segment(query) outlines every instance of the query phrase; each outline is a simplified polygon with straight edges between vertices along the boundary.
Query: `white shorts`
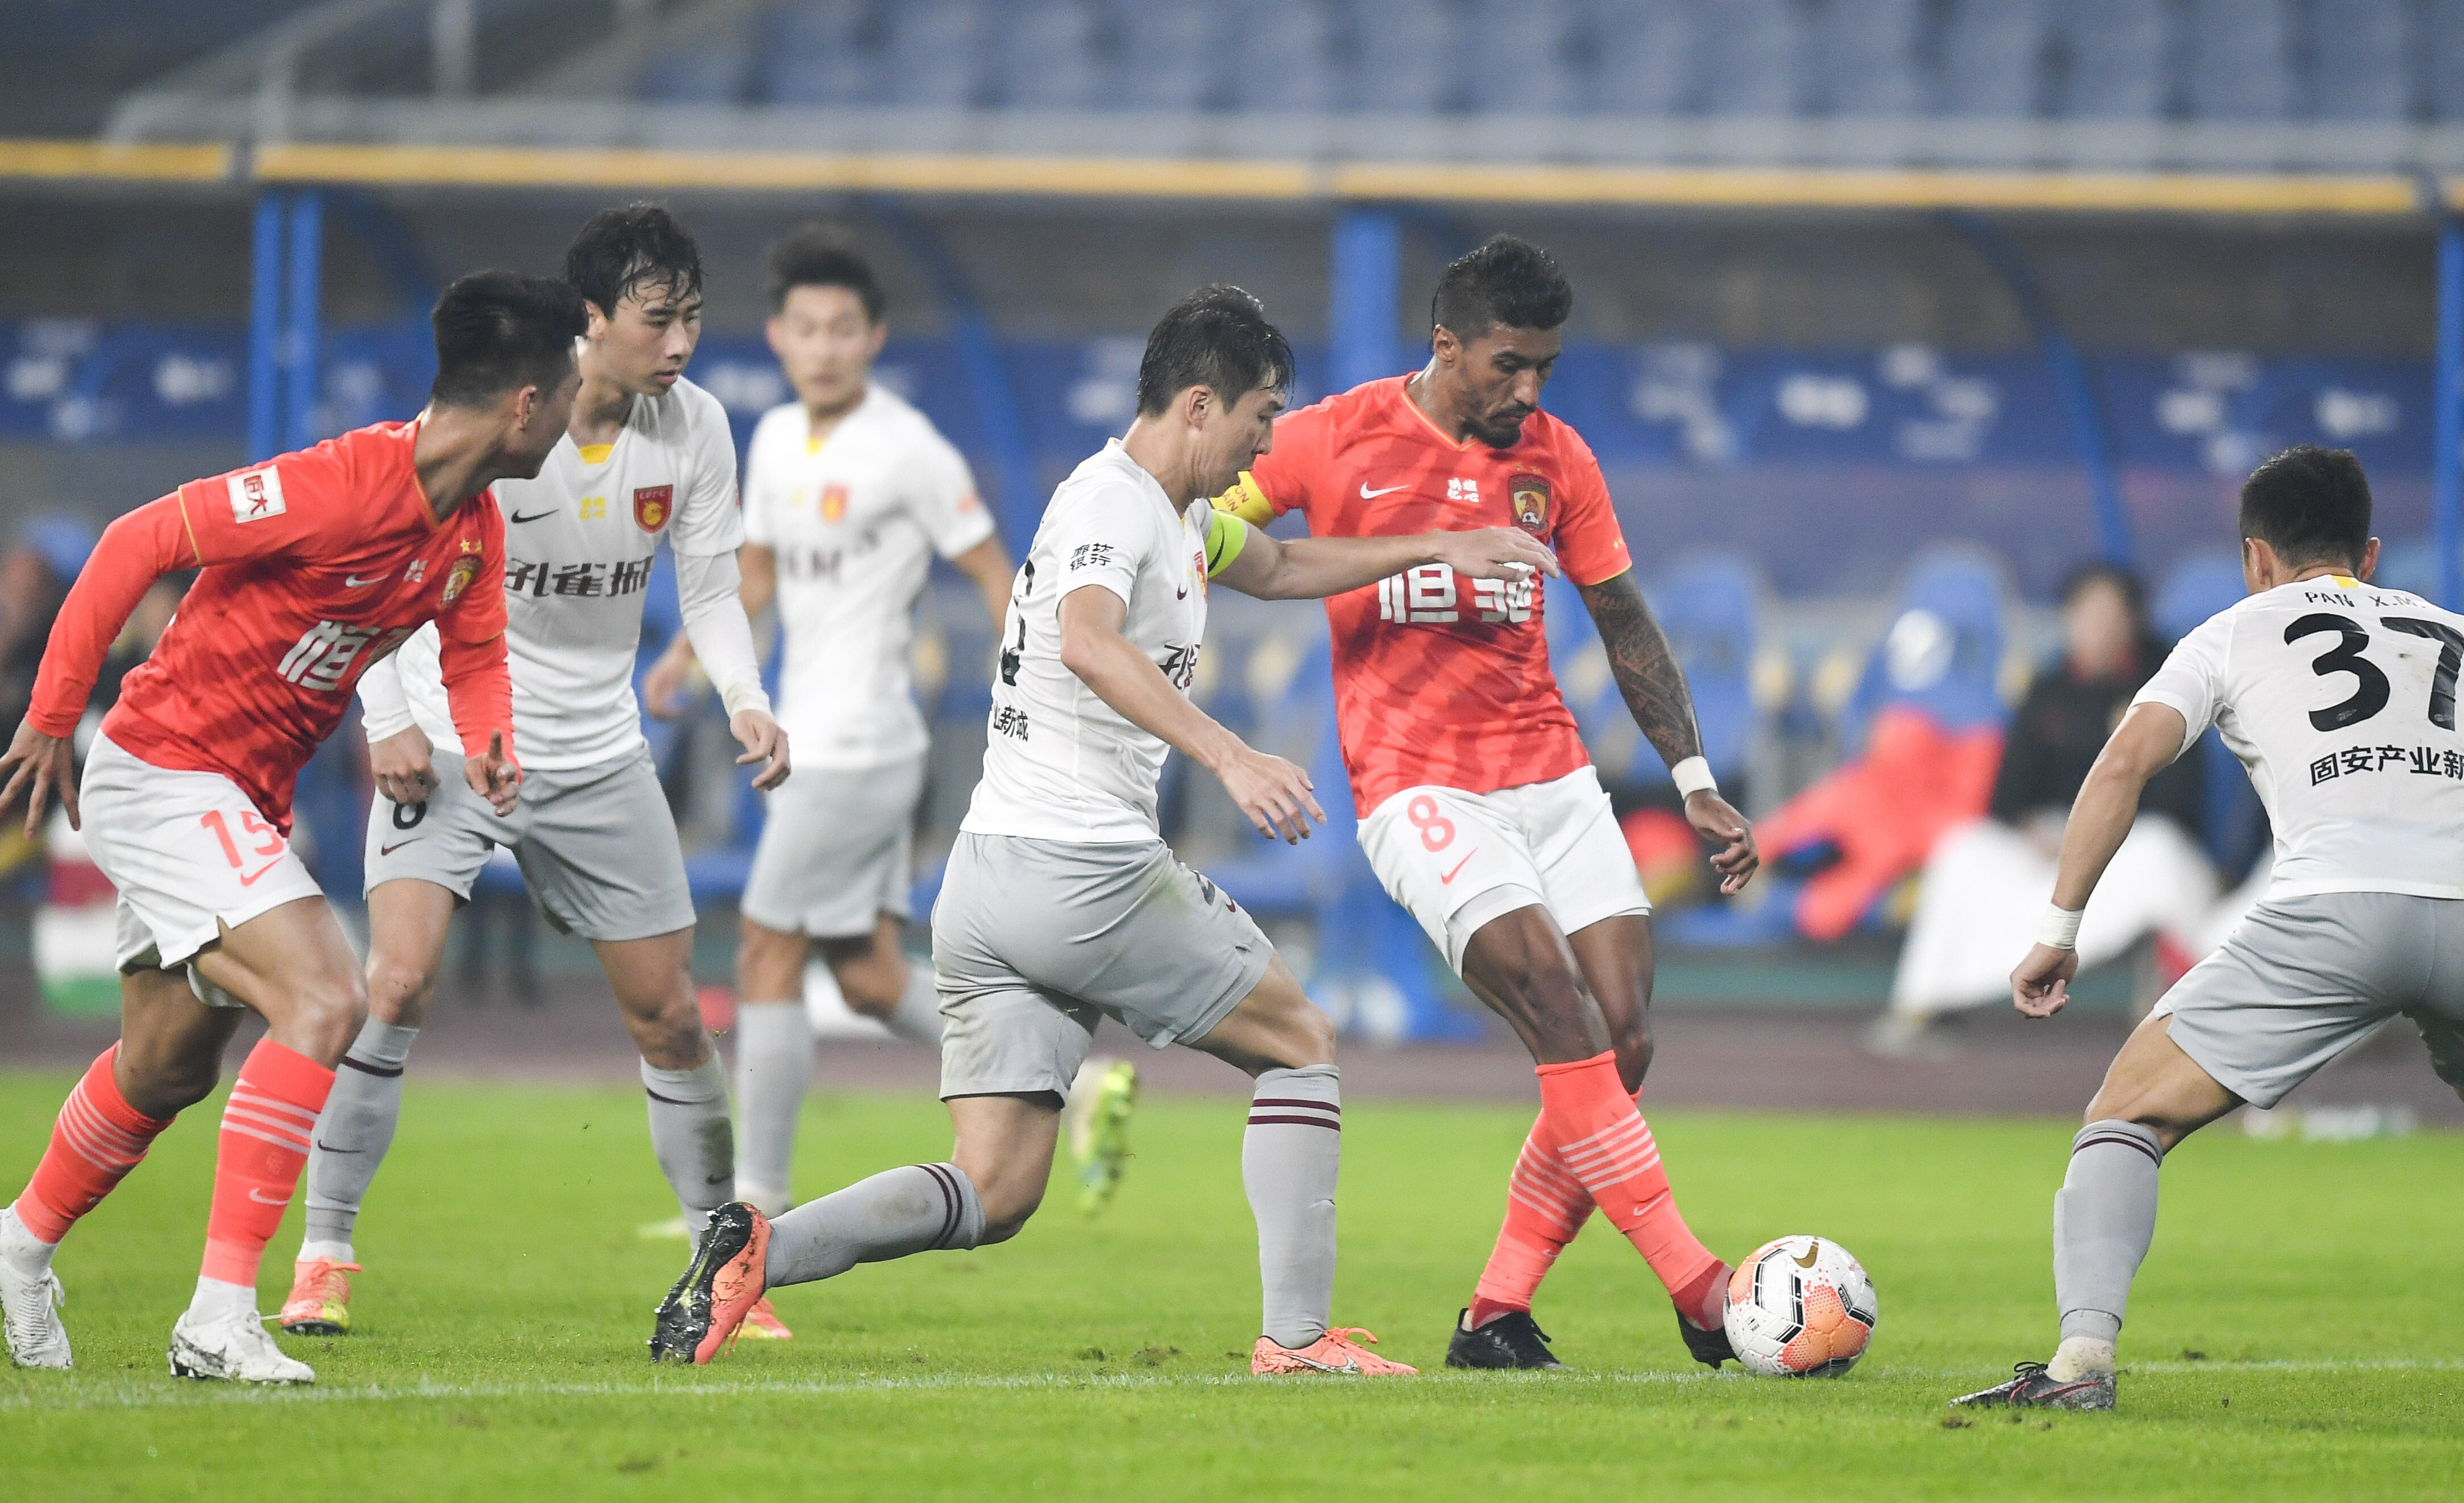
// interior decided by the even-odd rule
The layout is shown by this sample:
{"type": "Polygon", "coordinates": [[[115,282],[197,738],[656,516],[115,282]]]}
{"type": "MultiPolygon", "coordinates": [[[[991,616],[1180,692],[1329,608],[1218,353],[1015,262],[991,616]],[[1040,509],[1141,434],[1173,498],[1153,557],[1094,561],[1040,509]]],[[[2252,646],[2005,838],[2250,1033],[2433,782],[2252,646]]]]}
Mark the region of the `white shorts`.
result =
{"type": "Polygon", "coordinates": [[[1631,853],[1594,769],[1587,766],[1557,779],[1482,794],[1431,785],[1404,789],[1386,799],[1358,825],[1358,839],[1385,890],[1416,918],[1459,974],[1470,936],[1488,922],[1523,906],[1545,905],[1562,932],[1570,935],[1610,917],[1651,912],[1631,853]]]}
{"type": "Polygon", "coordinates": [[[925,757],[921,755],[869,769],[802,768],[768,796],[767,815],[739,904],[742,915],[774,931],[825,940],[871,939],[884,913],[904,921],[910,917],[913,822],[925,777],[925,757]]]}
{"type": "MultiPolygon", "coordinates": [[[[123,972],[147,967],[177,970],[222,931],[295,900],[323,894],[290,844],[237,785],[222,773],[157,768],[99,734],[88,755],[79,792],[83,837],[93,861],[117,890],[117,964],[123,972]]],[[[237,1006],[236,1000],[190,976],[200,997],[215,1005],[237,1006]]]]}

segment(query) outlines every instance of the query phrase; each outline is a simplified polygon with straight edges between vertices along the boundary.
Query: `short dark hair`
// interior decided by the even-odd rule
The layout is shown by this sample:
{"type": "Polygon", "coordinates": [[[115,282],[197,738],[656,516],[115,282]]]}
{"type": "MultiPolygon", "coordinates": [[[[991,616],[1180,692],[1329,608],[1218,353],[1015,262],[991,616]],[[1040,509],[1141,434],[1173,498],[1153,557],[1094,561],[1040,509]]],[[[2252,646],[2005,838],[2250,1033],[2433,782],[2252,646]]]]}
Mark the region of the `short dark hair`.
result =
{"type": "Polygon", "coordinates": [[[880,323],[886,309],[886,299],[870,264],[846,243],[839,232],[825,224],[814,223],[798,227],[768,249],[765,258],[769,273],[768,292],[773,312],[782,310],[790,294],[799,287],[838,287],[847,290],[860,301],[869,323],[880,323]]]}
{"type": "Polygon", "coordinates": [[[2100,583],[2111,584],[2121,596],[2133,621],[2144,626],[2147,618],[2145,583],[2131,569],[2104,560],[2092,560],[2073,568],[2064,577],[2057,590],[2057,601],[2060,606],[2069,607],[2091,586],[2100,583]]]}
{"type": "Polygon", "coordinates": [[[2276,454],[2259,465],[2242,485],[2238,519],[2242,536],[2266,541],[2288,566],[2300,567],[2322,563],[2360,564],[2371,535],[2372,501],[2365,469],[2352,451],[2301,444],[2276,454]]]}
{"type": "Polygon", "coordinates": [[[584,223],[565,250],[563,278],[605,316],[612,316],[626,294],[649,288],[667,290],[679,301],[699,294],[703,285],[703,269],[697,244],[673,213],[659,204],[638,202],[599,211],[584,223]]]}
{"type": "Polygon", "coordinates": [[[588,330],[587,313],[581,294],[563,281],[503,271],[482,271],[460,277],[445,290],[431,315],[438,368],[431,389],[432,401],[445,405],[482,406],[526,384],[548,390],[561,382],[573,365],[575,342],[588,330]]]}
{"type": "Polygon", "coordinates": [[[1143,415],[1163,413],[1177,393],[1194,386],[1206,386],[1229,405],[1255,389],[1287,389],[1292,379],[1294,359],[1289,340],[1266,317],[1262,301],[1238,286],[1219,284],[1200,287],[1173,305],[1151,330],[1140,363],[1136,385],[1137,411],[1143,415]]]}
{"type": "Polygon", "coordinates": [[[1496,325],[1546,331],[1561,327],[1570,316],[1573,304],[1572,286],[1549,251],[1511,234],[1501,233],[1447,265],[1441,274],[1432,300],[1432,324],[1446,328],[1466,343],[1481,338],[1496,325]]]}

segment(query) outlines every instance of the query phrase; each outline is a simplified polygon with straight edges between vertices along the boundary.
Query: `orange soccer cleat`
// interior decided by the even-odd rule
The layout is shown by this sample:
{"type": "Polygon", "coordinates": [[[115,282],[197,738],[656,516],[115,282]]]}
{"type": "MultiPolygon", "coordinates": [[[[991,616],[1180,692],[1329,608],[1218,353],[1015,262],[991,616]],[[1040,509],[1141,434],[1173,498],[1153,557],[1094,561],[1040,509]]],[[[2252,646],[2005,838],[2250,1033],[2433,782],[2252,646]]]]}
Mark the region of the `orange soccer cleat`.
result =
{"type": "Polygon", "coordinates": [[[295,1282],[278,1318],[282,1331],[293,1336],[340,1336],[348,1334],[350,1324],[348,1274],[362,1272],[361,1265],[321,1257],[296,1263],[295,1282]]]}
{"type": "Polygon", "coordinates": [[[733,1201],[712,1211],[694,1257],[658,1309],[649,1350],[652,1361],[706,1364],[737,1335],[766,1292],[765,1262],[771,1224],[757,1208],[733,1201]]]}
{"type": "Polygon", "coordinates": [[[1353,1339],[1374,1345],[1377,1339],[1370,1331],[1354,1328],[1329,1328],[1317,1341],[1301,1349],[1287,1348],[1261,1335],[1251,1356],[1251,1372],[1258,1376],[1318,1373],[1356,1376],[1417,1376],[1417,1368],[1375,1356],[1353,1339]]]}
{"type": "Polygon", "coordinates": [[[789,1340],[795,1335],[782,1321],[765,1296],[756,1301],[746,1315],[738,1334],[740,1339],[762,1340],[789,1340]]]}

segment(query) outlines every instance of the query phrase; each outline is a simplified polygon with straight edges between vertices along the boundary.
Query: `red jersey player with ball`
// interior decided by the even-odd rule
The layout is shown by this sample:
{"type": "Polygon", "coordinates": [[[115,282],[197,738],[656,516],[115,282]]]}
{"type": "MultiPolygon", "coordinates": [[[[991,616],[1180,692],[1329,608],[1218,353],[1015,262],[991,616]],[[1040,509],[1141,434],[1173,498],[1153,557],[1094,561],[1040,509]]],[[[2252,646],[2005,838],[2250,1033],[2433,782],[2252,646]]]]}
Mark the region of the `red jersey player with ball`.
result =
{"type": "MultiPolygon", "coordinates": [[[[1727,1267],[1686,1229],[1636,1100],[1652,1054],[1647,1013],[1653,975],[1647,896],[1550,666],[1537,582],[1472,581],[1427,564],[1327,601],[1341,741],[1360,817],[1359,839],[1387,891],[1415,916],[1476,994],[1516,1030],[1536,1062],[1543,1106],[1511,1176],[1505,1229],[1449,1344],[1449,1366],[1558,1367],[1529,1312],[1536,1286],[1595,1206],[1641,1252],[1674,1297],[1688,1351],[1713,1367],[1731,1356],[1721,1323],[1727,1267]]],[[[1599,466],[1579,435],[1538,407],[1572,305],[1572,288],[1546,250],[1503,234],[1445,268],[1433,299],[1432,359],[1419,374],[1372,381],[1280,420],[1273,447],[1217,505],[1260,525],[1296,509],[1322,537],[1518,524],[1553,549],[1598,626],[1626,704],[1669,766],[1727,893],[1740,889],[1759,861],[1748,822],[1720,796],[1705,760],[1684,678],[1640,594],[1599,466]]]]}
{"type": "Polygon", "coordinates": [[[124,1029],[70,1095],[30,1184],[0,1218],[0,1308],[11,1361],[23,1367],[71,1366],[52,1256],[63,1235],[132,1169],[175,1115],[214,1089],[221,1055],[246,1007],[269,1029],[245,1060],[223,1115],[204,1263],[193,1302],[172,1330],[168,1363],[177,1376],[269,1383],[312,1383],[313,1370],[278,1350],[254,1309],[258,1262],[295,1190],[318,1116],[367,1007],[360,965],[336,917],[288,840],[297,772],[341,721],[361,672],[432,620],[443,637],[443,673],[467,757],[465,778],[502,816],[517,796],[505,631],[503,521],[488,488],[498,479],[534,476],[565,431],[577,385],[572,346],[587,323],[579,294],[556,281],[491,271],[455,281],[433,311],[439,370],[429,409],[412,423],[377,425],[228,475],[193,482],[120,518],[106,531],[54,625],[28,716],[0,762],[0,809],[26,794],[32,834],[55,787],[117,896],[124,1029]],[[81,792],[73,781],[71,741],[102,658],[138,599],[165,573],[202,571],[150,661],[130,672],[87,757],[81,792]]]}

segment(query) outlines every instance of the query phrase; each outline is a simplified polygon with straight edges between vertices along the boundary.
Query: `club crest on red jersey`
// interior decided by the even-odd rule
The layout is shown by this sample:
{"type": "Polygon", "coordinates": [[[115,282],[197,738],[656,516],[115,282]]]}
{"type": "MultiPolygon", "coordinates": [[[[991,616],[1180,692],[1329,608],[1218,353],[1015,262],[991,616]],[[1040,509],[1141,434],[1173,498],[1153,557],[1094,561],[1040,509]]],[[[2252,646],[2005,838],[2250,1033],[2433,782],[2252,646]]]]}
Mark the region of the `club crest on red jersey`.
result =
{"type": "Polygon", "coordinates": [[[286,509],[278,471],[270,467],[231,475],[228,480],[229,496],[235,523],[245,523],[283,514],[286,509]]]}
{"type": "Polygon", "coordinates": [[[467,538],[461,541],[461,555],[456,558],[446,577],[441,604],[450,606],[456,600],[476,576],[482,560],[482,545],[467,538]]]}
{"type": "Polygon", "coordinates": [[[633,519],[644,532],[655,534],[666,525],[672,512],[672,484],[635,489],[632,493],[633,519]]]}
{"type": "Polygon", "coordinates": [[[1513,475],[1509,480],[1508,490],[1516,523],[1536,536],[1545,536],[1548,530],[1551,489],[1547,479],[1536,474],[1526,472],[1513,475]]]}

